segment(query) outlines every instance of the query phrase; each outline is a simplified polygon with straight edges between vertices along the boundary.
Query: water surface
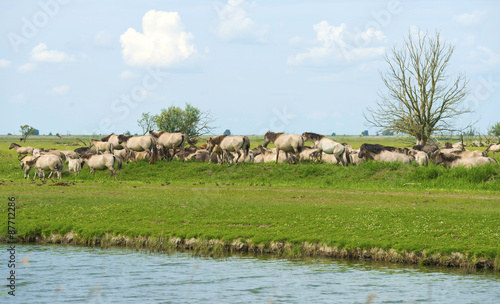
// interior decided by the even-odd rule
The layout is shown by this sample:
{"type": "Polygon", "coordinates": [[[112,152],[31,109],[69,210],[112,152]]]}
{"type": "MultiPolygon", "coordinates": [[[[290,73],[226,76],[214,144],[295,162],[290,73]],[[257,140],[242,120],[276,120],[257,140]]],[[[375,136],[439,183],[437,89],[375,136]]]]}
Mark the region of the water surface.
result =
{"type": "MultiPolygon", "coordinates": [[[[221,258],[195,257],[187,253],[151,253],[120,248],[107,249],[67,246],[35,245],[22,245],[16,244],[16,298],[6,295],[0,296],[0,303],[48,303],[366,303],[371,296],[373,303],[500,303],[500,275],[490,272],[466,274],[456,269],[425,267],[413,267],[367,262],[350,262],[325,259],[299,259],[295,260],[275,258],[268,256],[233,256],[221,258]]],[[[1,278],[8,278],[8,245],[0,244],[0,260],[5,260],[1,265],[1,278]]],[[[0,292],[7,292],[5,279],[0,292]]]]}

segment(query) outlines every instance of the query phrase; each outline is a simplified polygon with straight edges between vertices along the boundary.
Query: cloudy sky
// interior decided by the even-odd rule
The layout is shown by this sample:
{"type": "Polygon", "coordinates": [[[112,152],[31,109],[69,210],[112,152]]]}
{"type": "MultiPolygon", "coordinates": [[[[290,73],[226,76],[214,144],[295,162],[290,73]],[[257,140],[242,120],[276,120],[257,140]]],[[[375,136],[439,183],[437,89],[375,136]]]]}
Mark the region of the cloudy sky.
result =
{"type": "Polygon", "coordinates": [[[359,134],[368,128],[362,114],[379,100],[377,92],[384,89],[379,73],[388,68],[383,56],[395,46],[401,46],[407,32],[418,30],[441,33],[441,37],[456,47],[448,73],[465,73],[469,81],[470,94],[466,104],[475,112],[459,121],[461,125],[477,120],[476,128],[483,132],[500,120],[500,19],[497,15],[500,5],[498,1],[262,1],[229,0],[201,1],[154,1],[41,0],[37,1],[1,1],[0,6],[0,134],[18,134],[20,124],[29,124],[40,130],[41,134],[55,133],[68,134],[103,134],[141,131],[136,122],[144,111],[155,114],[172,105],[184,107],[186,102],[214,115],[217,135],[229,128],[233,134],[262,134],[268,130],[298,133],[309,131],[326,134],[359,134]]]}

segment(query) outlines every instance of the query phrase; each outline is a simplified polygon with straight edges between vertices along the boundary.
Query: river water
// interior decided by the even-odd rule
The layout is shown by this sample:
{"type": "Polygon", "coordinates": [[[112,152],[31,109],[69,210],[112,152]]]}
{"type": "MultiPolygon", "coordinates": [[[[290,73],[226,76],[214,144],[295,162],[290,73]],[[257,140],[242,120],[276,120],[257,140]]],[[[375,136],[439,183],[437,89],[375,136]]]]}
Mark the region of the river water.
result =
{"type": "Polygon", "coordinates": [[[121,248],[106,249],[55,245],[15,245],[16,273],[15,296],[6,294],[9,274],[8,264],[10,257],[7,244],[0,244],[0,278],[4,278],[0,288],[0,303],[369,303],[462,303],[500,303],[500,275],[490,272],[466,274],[456,269],[400,266],[369,262],[320,259],[282,259],[269,256],[232,256],[220,258],[194,257],[188,253],[152,253],[121,248]]]}

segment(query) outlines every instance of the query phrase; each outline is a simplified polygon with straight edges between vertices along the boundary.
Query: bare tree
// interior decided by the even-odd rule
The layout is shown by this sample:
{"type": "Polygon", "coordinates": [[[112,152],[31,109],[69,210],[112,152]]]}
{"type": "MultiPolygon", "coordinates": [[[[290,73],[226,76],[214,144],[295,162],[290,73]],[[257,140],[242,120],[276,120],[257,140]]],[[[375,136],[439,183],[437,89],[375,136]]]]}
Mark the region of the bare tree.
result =
{"type": "Polygon", "coordinates": [[[389,66],[389,70],[385,73],[380,72],[382,80],[388,90],[386,94],[379,92],[381,101],[377,102],[377,108],[367,108],[368,114],[364,115],[369,125],[384,131],[390,131],[415,136],[418,144],[425,144],[434,132],[457,131],[457,116],[471,112],[462,105],[466,97],[469,93],[467,87],[468,81],[463,73],[453,77],[445,73],[455,48],[451,44],[441,41],[439,32],[433,37],[420,32],[413,34],[409,31],[405,44],[402,49],[393,48],[391,54],[384,57],[389,66]]]}

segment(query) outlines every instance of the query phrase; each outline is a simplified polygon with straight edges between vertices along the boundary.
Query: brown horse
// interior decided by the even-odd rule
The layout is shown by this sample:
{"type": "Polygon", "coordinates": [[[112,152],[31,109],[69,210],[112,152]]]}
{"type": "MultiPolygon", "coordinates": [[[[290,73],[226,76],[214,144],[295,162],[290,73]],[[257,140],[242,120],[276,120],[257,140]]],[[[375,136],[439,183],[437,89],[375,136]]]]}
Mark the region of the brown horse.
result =
{"type": "Polygon", "coordinates": [[[296,160],[300,161],[300,155],[299,155],[303,148],[305,142],[303,137],[297,134],[285,135],[283,132],[277,133],[269,131],[264,135],[265,141],[263,147],[267,149],[267,145],[271,142],[273,142],[276,148],[276,158],[275,163],[278,163],[279,152],[280,150],[284,152],[287,160],[290,165],[290,160],[287,153],[294,153],[296,160]]]}

